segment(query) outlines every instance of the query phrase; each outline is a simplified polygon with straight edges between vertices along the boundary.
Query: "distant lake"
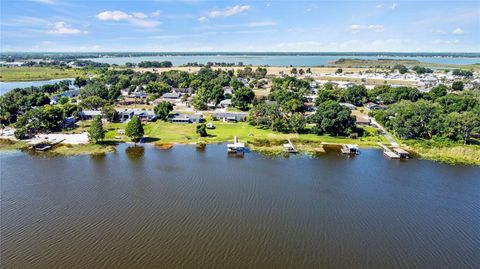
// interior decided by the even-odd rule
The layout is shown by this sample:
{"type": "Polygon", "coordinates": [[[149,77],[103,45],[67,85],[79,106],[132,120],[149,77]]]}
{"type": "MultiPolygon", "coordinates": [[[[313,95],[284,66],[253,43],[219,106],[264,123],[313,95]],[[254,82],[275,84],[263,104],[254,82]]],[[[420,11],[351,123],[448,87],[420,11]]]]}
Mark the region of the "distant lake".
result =
{"type": "Polygon", "coordinates": [[[16,88],[24,88],[34,86],[38,87],[41,86],[50,84],[54,84],[64,80],[68,80],[72,82],[73,82],[74,78],[65,78],[63,79],[55,79],[49,80],[35,81],[15,82],[0,82],[0,95],[2,95],[7,92],[16,88]]]}
{"type": "Polygon", "coordinates": [[[227,156],[225,144],[207,145],[206,150],[198,150],[193,146],[175,146],[169,150],[158,150],[151,146],[137,147],[121,144],[115,153],[95,156],[59,157],[18,152],[0,154],[1,217],[0,228],[1,268],[268,268],[480,268],[480,166],[450,165],[415,159],[403,161],[389,160],[378,149],[362,149],[360,155],[351,157],[332,152],[314,158],[303,155],[271,158],[255,153],[246,153],[243,158],[227,156]]]}
{"type": "Polygon", "coordinates": [[[171,61],[175,67],[177,66],[195,62],[205,64],[208,62],[218,62],[235,63],[242,62],[247,65],[291,66],[314,66],[327,65],[331,62],[343,58],[372,59],[386,58],[391,59],[398,59],[417,60],[421,62],[425,62],[443,64],[469,64],[480,63],[480,57],[406,57],[384,56],[340,56],[290,55],[248,55],[244,56],[230,55],[207,55],[193,56],[174,55],[170,56],[153,56],[131,57],[117,57],[95,58],[87,59],[93,61],[105,63],[122,65],[128,62],[134,63],[138,63],[142,61],[171,61]]]}

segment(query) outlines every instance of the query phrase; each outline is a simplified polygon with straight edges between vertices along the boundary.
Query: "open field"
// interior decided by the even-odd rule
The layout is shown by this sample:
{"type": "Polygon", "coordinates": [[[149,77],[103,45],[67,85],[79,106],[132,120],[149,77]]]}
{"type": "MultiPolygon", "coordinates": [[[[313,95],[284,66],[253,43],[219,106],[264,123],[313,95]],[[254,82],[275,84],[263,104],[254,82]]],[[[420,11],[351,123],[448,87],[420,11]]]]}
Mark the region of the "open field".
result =
{"type": "Polygon", "coordinates": [[[78,76],[82,76],[86,75],[86,72],[80,69],[74,68],[65,68],[43,67],[21,67],[14,66],[10,67],[0,67],[0,81],[4,82],[21,81],[47,80],[51,79],[70,78],[78,76]]]}

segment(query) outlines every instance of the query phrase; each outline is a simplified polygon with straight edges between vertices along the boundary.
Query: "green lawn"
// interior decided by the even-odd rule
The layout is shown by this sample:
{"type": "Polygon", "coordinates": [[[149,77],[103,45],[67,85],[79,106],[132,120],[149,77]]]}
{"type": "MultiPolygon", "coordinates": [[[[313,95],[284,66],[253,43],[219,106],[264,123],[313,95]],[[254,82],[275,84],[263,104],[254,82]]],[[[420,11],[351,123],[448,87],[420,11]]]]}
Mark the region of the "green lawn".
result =
{"type": "Polygon", "coordinates": [[[78,76],[84,76],[87,74],[83,70],[76,68],[65,68],[43,67],[18,67],[0,67],[0,81],[4,82],[19,81],[26,81],[43,80],[65,78],[72,78],[78,76]]]}
{"type": "MultiPolygon", "coordinates": [[[[242,141],[249,143],[268,140],[280,145],[289,138],[296,143],[318,143],[322,142],[341,143],[350,143],[357,144],[361,146],[376,146],[376,142],[387,142],[383,136],[377,136],[373,127],[363,127],[367,136],[356,139],[345,137],[335,137],[327,135],[320,136],[313,134],[287,134],[276,132],[266,129],[259,129],[244,122],[240,123],[227,123],[215,121],[210,121],[215,125],[215,129],[207,129],[208,137],[201,138],[196,133],[196,124],[178,124],[158,121],[153,123],[147,123],[144,125],[145,135],[148,139],[148,141],[162,143],[190,143],[199,142],[212,143],[233,141],[235,135],[242,141]]],[[[110,123],[105,126],[107,131],[105,139],[109,141],[129,141],[127,136],[119,134],[118,130],[125,130],[126,123],[110,123]]]]}

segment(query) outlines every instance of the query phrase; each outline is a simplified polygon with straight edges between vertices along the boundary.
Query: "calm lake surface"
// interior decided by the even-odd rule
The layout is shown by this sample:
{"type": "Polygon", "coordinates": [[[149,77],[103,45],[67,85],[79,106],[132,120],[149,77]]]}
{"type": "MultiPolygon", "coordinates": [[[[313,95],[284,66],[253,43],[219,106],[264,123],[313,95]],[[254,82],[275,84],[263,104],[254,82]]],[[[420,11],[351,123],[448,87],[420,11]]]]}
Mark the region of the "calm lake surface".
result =
{"type": "Polygon", "coordinates": [[[33,86],[37,87],[50,84],[54,84],[59,82],[63,80],[67,80],[71,81],[72,84],[73,82],[74,78],[66,78],[62,79],[55,79],[49,80],[35,81],[15,82],[0,82],[0,95],[2,95],[11,90],[17,88],[24,88],[33,86]]]}
{"type": "Polygon", "coordinates": [[[455,166],[420,160],[394,161],[386,159],[380,150],[363,149],[361,155],[352,158],[332,152],[313,159],[302,155],[273,159],[249,152],[242,158],[227,156],[225,145],[210,145],[202,152],[191,146],[176,146],[170,150],[159,150],[152,147],[131,147],[121,144],[115,153],[97,156],[53,157],[16,152],[0,154],[1,198],[1,268],[8,268],[480,268],[480,168],[473,166],[455,166]]]}
{"type": "Polygon", "coordinates": [[[379,59],[379,58],[416,60],[423,62],[445,64],[469,64],[480,63],[480,57],[406,57],[384,56],[326,56],[304,55],[247,55],[243,56],[231,55],[209,55],[191,56],[174,55],[170,56],[154,56],[132,57],[91,58],[90,60],[98,62],[121,65],[127,62],[136,63],[143,61],[171,61],[174,66],[184,65],[188,63],[198,62],[204,64],[208,62],[218,62],[235,63],[242,62],[247,65],[291,66],[312,66],[329,65],[330,62],[343,58],[370,59],[379,59]]]}

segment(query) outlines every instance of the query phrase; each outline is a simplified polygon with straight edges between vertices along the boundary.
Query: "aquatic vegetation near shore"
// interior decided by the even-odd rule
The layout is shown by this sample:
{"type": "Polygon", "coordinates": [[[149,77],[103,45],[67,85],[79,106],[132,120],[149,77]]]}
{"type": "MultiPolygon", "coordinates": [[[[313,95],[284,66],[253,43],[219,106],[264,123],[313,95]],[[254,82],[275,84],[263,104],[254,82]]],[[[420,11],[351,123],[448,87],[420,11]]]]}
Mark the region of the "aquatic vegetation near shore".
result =
{"type": "Polygon", "coordinates": [[[155,142],[154,144],[156,148],[160,149],[165,150],[171,149],[173,146],[173,144],[169,143],[163,143],[155,142]]]}
{"type": "Polygon", "coordinates": [[[405,143],[410,151],[411,151],[420,158],[452,164],[461,164],[480,165],[480,146],[476,145],[444,144],[432,141],[405,141],[405,143]]]}

